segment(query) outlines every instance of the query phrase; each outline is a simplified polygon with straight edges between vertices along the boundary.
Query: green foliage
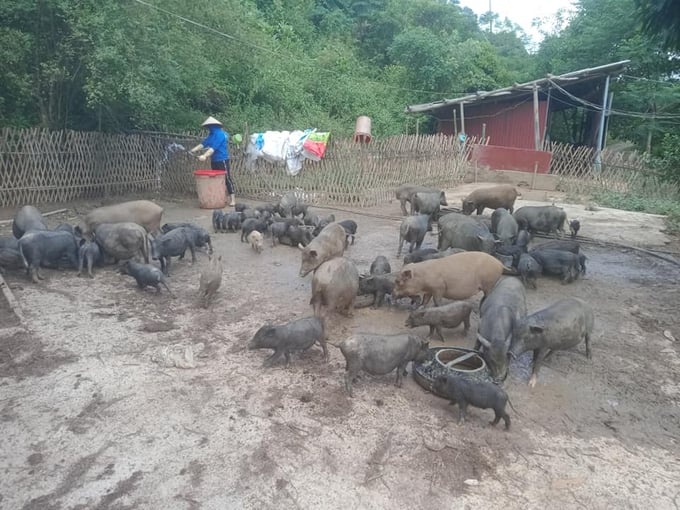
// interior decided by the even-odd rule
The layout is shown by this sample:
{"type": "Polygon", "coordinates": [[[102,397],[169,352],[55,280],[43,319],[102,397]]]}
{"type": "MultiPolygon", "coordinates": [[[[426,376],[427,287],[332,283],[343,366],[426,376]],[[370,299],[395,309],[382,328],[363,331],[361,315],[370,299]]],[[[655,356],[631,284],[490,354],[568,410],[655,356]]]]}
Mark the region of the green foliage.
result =
{"type": "Polygon", "coordinates": [[[631,60],[625,75],[612,81],[610,88],[614,95],[613,111],[609,124],[609,136],[614,139],[632,141],[638,149],[660,155],[660,142],[665,133],[680,133],[678,121],[680,117],[680,83],[677,78],[680,71],[680,60],[677,55],[662,50],[656,38],[641,31],[638,17],[631,14],[635,12],[635,0],[580,0],[576,5],[577,11],[562,30],[548,34],[540,46],[536,59],[538,74],[549,73],[556,74],[627,59],[631,60]]]}
{"type": "Polygon", "coordinates": [[[657,38],[665,49],[670,50],[676,50],[680,49],[680,4],[675,0],[636,0],[636,4],[642,20],[643,29],[652,37],[657,38]]]}
{"type": "Polygon", "coordinates": [[[657,159],[657,167],[662,180],[676,187],[680,192],[680,135],[670,133],[666,133],[662,141],[662,156],[657,159]]]}
{"type": "Polygon", "coordinates": [[[623,193],[611,191],[603,191],[593,196],[594,200],[600,205],[617,209],[655,214],[666,215],[666,223],[669,233],[680,234],[680,201],[676,199],[660,198],[651,197],[634,193],[623,193]]]}

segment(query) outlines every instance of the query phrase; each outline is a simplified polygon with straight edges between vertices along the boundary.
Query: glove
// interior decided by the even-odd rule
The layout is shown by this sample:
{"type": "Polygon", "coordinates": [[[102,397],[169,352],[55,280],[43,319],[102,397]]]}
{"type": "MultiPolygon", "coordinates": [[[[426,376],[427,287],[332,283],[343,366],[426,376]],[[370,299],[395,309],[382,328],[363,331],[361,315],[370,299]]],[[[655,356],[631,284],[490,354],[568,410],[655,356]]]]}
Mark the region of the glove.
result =
{"type": "Polygon", "coordinates": [[[194,153],[198,151],[203,149],[205,147],[201,144],[196,145],[198,146],[193,147],[190,151],[190,153],[194,153]]]}

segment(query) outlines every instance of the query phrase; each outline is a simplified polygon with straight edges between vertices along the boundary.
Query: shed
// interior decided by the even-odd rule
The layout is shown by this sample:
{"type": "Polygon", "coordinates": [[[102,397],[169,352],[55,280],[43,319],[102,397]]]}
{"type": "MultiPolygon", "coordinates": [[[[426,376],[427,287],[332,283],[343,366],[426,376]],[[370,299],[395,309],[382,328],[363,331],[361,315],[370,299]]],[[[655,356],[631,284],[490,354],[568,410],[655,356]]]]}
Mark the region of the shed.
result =
{"type": "Polygon", "coordinates": [[[578,146],[589,146],[597,149],[597,155],[602,150],[607,126],[607,112],[611,107],[612,96],[609,90],[610,77],[621,72],[630,61],[617,62],[558,75],[549,74],[544,78],[491,91],[482,91],[453,99],[445,99],[430,103],[407,106],[406,113],[425,113],[437,118],[437,132],[449,135],[464,134],[484,141],[473,148],[472,158],[493,168],[529,171],[548,172],[550,163],[550,152],[543,149],[552,141],[566,142],[578,146]]]}

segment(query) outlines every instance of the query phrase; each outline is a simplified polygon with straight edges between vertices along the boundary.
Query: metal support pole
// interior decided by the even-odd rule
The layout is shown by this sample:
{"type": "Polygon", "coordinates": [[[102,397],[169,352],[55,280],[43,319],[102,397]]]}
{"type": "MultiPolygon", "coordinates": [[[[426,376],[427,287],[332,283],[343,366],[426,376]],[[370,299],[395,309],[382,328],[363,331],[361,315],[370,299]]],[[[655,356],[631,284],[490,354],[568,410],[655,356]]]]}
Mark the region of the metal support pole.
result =
{"type": "Polygon", "coordinates": [[[457,113],[455,109],[452,110],[453,116],[453,136],[457,136],[458,131],[457,130],[457,113]]]}
{"type": "Polygon", "coordinates": [[[534,124],[534,132],[535,150],[537,151],[541,150],[540,128],[539,111],[538,86],[534,83],[533,90],[533,102],[534,124]]]}
{"type": "Polygon", "coordinates": [[[607,75],[605,81],[602,103],[602,109],[599,126],[598,135],[597,147],[595,161],[595,171],[598,172],[601,170],[601,155],[604,139],[605,120],[607,113],[607,102],[609,94],[609,89],[610,75],[607,75]]]}
{"type": "Polygon", "coordinates": [[[461,102],[460,104],[461,122],[461,132],[466,135],[465,126],[464,105],[464,103],[461,102]]]}

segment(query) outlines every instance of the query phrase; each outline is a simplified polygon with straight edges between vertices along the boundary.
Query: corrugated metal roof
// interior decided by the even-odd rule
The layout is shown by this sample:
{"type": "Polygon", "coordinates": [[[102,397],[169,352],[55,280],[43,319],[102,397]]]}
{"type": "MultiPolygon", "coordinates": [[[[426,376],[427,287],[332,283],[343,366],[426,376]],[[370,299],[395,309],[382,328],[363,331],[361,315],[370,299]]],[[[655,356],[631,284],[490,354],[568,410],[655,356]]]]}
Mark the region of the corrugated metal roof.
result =
{"type": "Polygon", "coordinates": [[[444,99],[436,102],[407,106],[406,113],[415,113],[426,112],[449,106],[460,104],[470,104],[491,99],[497,99],[504,96],[525,95],[532,91],[535,86],[541,89],[547,89],[551,87],[553,82],[559,82],[571,84],[602,77],[623,70],[630,60],[624,60],[617,62],[571,72],[556,76],[549,74],[544,78],[520,84],[515,84],[509,87],[486,92],[479,92],[454,99],[444,99]]]}

